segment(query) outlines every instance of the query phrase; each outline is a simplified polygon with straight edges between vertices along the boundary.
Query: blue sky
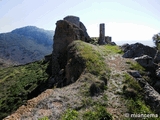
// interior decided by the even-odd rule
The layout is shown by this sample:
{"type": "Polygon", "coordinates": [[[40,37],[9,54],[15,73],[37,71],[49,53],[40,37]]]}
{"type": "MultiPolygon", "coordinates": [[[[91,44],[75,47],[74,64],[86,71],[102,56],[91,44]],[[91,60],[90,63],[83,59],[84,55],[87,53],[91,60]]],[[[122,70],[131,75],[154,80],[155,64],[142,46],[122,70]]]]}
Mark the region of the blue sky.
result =
{"type": "Polygon", "coordinates": [[[138,41],[151,40],[153,35],[160,31],[160,17],[159,13],[160,9],[160,0],[0,0],[0,33],[4,32],[8,32],[16,28],[31,25],[50,30],[55,30],[55,25],[56,21],[62,19],[68,15],[74,15],[80,17],[80,19],[85,25],[90,36],[99,36],[99,23],[105,23],[105,29],[106,27],[105,33],[107,37],[107,35],[112,36],[113,41],[138,41]]]}

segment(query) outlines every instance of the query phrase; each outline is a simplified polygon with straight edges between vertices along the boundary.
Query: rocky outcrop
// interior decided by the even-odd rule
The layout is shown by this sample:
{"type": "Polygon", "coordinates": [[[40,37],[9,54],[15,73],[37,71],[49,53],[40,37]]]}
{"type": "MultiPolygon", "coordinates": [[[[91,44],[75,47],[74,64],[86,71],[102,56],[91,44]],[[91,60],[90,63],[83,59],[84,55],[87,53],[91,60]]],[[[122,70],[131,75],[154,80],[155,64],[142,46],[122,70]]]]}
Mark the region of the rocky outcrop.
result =
{"type": "Polygon", "coordinates": [[[83,33],[84,33],[85,39],[86,42],[90,42],[91,39],[90,38],[87,32],[87,30],[84,24],[81,22],[79,17],[73,16],[68,16],[64,18],[64,20],[69,22],[75,25],[81,29],[82,29],[83,33]]]}
{"type": "Polygon", "coordinates": [[[156,53],[156,49],[152,48],[153,47],[146,46],[140,43],[136,43],[134,44],[130,44],[132,45],[126,44],[122,46],[122,51],[123,49],[124,53],[123,57],[127,58],[131,58],[140,57],[143,55],[147,55],[153,58],[154,58],[156,53]]]}
{"type": "Polygon", "coordinates": [[[131,58],[140,57],[144,55],[147,55],[153,59],[154,63],[159,63],[160,59],[160,52],[154,48],[152,47],[147,46],[140,43],[136,43],[134,44],[130,44],[132,45],[126,44],[122,45],[121,48],[124,52],[124,53],[123,57],[126,58],[131,58]]]}
{"type": "Polygon", "coordinates": [[[131,70],[127,72],[129,73],[129,74],[135,78],[141,78],[142,77],[139,72],[139,71],[132,70],[131,72],[131,70]]]}
{"type": "MultiPolygon", "coordinates": [[[[160,113],[160,95],[147,81],[142,77],[138,71],[128,71],[129,74],[134,77],[137,82],[138,80],[138,82],[142,88],[144,95],[144,97],[143,95],[145,101],[152,109],[153,111],[154,109],[155,113],[160,113]]],[[[159,84],[160,86],[160,83],[156,84],[158,85],[159,84]]]]}
{"type": "Polygon", "coordinates": [[[139,83],[143,89],[144,95],[144,99],[147,104],[157,113],[160,113],[160,91],[159,87],[160,83],[159,79],[160,77],[160,71],[158,65],[158,64],[160,61],[160,54],[156,49],[152,47],[146,46],[140,43],[135,43],[137,44],[130,44],[132,45],[126,44],[125,44],[122,46],[121,47],[124,52],[123,58],[132,58],[136,61],[147,70],[150,74],[146,75],[143,79],[143,75],[142,75],[137,71],[128,71],[128,73],[134,77],[139,83]],[[144,79],[147,76],[152,80],[147,82],[145,79],[144,79]],[[154,80],[154,84],[153,82],[154,80]]]}
{"type": "Polygon", "coordinates": [[[135,62],[136,61],[142,66],[146,68],[147,67],[151,67],[149,68],[153,67],[154,69],[155,66],[153,60],[153,58],[147,55],[142,55],[144,56],[134,58],[135,62]]]}
{"type": "Polygon", "coordinates": [[[88,40],[85,36],[83,30],[77,26],[76,25],[64,20],[61,20],[57,21],[56,25],[56,29],[54,37],[54,39],[53,52],[56,54],[60,54],[65,52],[63,51],[66,51],[68,45],[75,40],[80,40],[84,41],[88,40]]]}
{"type": "MultiPolygon", "coordinates": [[[[61,20],[57,21],[56,26],[55,34],[54,37],[54,41],[52,57],[52,74],[55,80],[55,81],[59,81],[67,78],[62,77],[58,77],[59,72],[61,69],[65,69],[66,65],[68,66],[67,63],[67,48],[69,44],[76,40],[81,40],[87,42],[91,41],[90,40],[90,37],[88,36],[86,28],[82,22],[80,22],[78,17],[72,16],[68,16],[63,19],[65,20],[61,20]]],[[[69,78],[71,77],[66,77],[69,78]]]]}
{"type": "Polygon", "coordinates": [[[146,46],[140,43],[136,43],[134,44],[130,44],[132,45],[126,44],[125,43],[122,47],[121,45],[121,48],[124,52],[123,57],[126,58],[132,58],[136,61],[147,70],[150,72],[151,72],[151,73],[155,80],[155,77],[159,78],[159,73],[160,73],[158,68],[158,64],[160,61],[160,52],[154,48],[152,47],[146,46]]]}
{"type": "Polygon", "coordinates": [[[139,81],[142,86],[143,84],[143,90],[145,95],[145,99],[146,103],[150,105],[155,112],[156,110],[156,113],[160,113],[160,94],[149,84],[144,80],[141,80],[139,81]]]}

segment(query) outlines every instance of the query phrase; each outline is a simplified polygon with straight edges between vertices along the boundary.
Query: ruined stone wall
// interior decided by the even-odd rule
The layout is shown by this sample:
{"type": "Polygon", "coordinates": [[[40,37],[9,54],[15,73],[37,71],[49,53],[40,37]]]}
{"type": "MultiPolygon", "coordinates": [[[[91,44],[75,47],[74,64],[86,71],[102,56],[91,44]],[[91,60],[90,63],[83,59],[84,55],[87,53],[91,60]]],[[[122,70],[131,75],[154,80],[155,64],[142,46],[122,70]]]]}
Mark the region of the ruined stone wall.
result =
{"type": "MultiPolygon", "coordinates": [[[[63,19],[64,20],[70,22],[70,23],[75,25],[81,29],[82,30],[85,37],[85,42],[89,42],[91,40],[87,32],[87,30],[84,24],[81,22],[79,17],[73,16],[68,16],[63,19]]],[[[80,40],[80,37],[78,36],[75,38],[80,40]]]]}
{"type": "Polygon", "coordinates": [[[112,42],[112,38],[109,36],[105,36],[105,42],[107,43],[111,43],[112,42]]]}
{"type": "Polygon", "coordinates": [[[80,20],[79,17],[73,16],[68,16],[63,19],[64,20],[68,21],[78,26],[79,28],[80,24],[80,20]]]}

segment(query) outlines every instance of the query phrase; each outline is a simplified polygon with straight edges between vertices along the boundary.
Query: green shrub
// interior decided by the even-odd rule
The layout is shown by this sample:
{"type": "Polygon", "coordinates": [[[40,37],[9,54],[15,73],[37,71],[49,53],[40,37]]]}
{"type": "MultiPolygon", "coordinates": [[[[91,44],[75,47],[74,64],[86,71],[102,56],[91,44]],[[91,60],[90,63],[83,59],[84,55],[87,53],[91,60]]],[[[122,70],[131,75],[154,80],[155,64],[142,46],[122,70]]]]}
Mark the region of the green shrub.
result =
{"type": "Polygon", "coordinates": [[[99,105],[95,105],[93,108],[93,110],[89,110],[84,113],[83,115],[83,119],[86,120],[112,120],[112,116],[106,111],[106,107],[99,105]]]}
{"type": "Polygon", "coordinates": [[[77,120],[78,118],[78,112],[75,110],[68,109],[62,117],[61,120],[77,120]]]}
{"type": "Polygon", "coordinates": [[[38,118],[38,120],[48,120],[50,119],[46,116],[42,117],[44,118],[38,118]]]}

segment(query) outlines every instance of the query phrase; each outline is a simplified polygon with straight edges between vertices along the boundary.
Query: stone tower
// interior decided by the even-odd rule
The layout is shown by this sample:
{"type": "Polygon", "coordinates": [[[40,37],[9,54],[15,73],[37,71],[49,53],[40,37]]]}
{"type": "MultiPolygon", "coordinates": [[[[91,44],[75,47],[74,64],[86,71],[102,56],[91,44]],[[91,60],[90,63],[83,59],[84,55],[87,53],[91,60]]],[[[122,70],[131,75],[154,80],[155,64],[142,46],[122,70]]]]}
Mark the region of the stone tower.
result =
{"type": "Polygon", "coordinates": [[[99,39],[98,44],[102,45],[105,44],[105,24],[103,23],[100,24],[100,28],[99,39]]]}
{"type": "Polygon", "coordinates": [[[74,24],[79,27],[80,25],[80,18],[75,16],[68,16],[63,19],[64,20],[68,21],[73,24],[74,24]]]}
{"type": "MultiPolygon", "coordinates": [[[[91,39],[90,38],[87,32],[87,30],[83,23],[81,22],[79,17],[70,15],[68,16],[67,16],[62,20],[67,21],[73,24],[82,29],[83,33],[85,37],[85,42],[90,42],[91,39]]],[[[76,39],[81,39],[78,37],[76,37],[76,39]]]]}

